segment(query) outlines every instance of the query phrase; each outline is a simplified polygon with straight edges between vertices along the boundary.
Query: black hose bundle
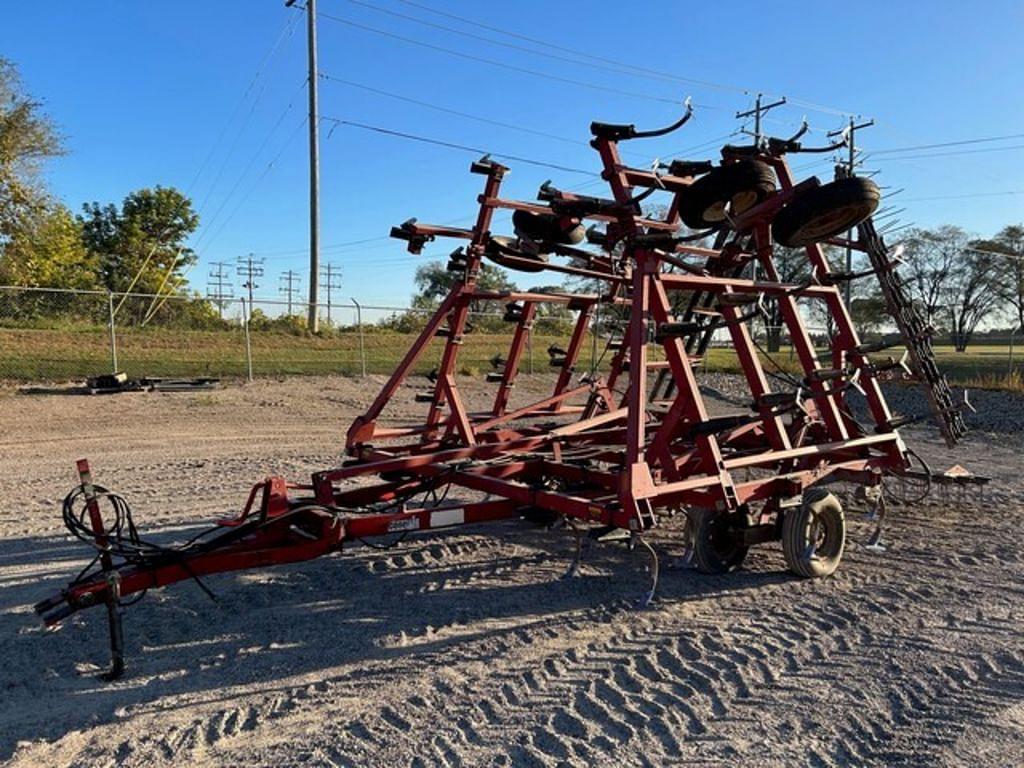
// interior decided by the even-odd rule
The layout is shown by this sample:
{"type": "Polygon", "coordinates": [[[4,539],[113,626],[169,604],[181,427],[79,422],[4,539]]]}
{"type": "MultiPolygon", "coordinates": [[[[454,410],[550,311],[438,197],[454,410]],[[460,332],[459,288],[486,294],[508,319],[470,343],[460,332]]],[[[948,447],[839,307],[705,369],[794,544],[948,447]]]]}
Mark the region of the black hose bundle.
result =
{"type": "MultiPolygon", "coordinates": [[[[196,583],[211,599],[216,600],[215,596],[189,568],[185,560],[186,555],[198,550],[198,545],[201,539],[219,530],[218,526],[205,529],[183,544],[167,547],[143,539],[135,526],[130,506],[123,497],[98,485],[93,485],[96,503],[102,505],[105,501],[109,511],[102,515],[104,526],[102,534],[105,541],[101,544],[91,526],[86,520],[89,513],[89,505],[84,486],[80,485],[71,490],[63,500],[62,515],[66,527],[72,535],[96,549],[97,553],[72,582],[76,584],[86,579],[104,554],[119,558],[128,564],[145,568],[153,568],[172,562],[180,563],[196,583]]],[[[145,589],[133,601],[119,603],[125,607],[144,597],[145,589]]]]}
{"type": "Polygon", "coordinates": [[[168,556],[180,556],[185,554],[203,537],[217,530],[215,527],[204,530],[184,544],[167,547],[142,539],[134,522],[130,506],[123,497],[98,485],[93,485],[97,504],[105,504],[110,510],[103,510],[104,529],[102,534],[106,541],[101,545],[87,518],[89,514],[89,505],[83,486],[78,486],[68,493],[64,500],[62,513],[65,526],[76,538],[93,546],[102,554],[109,554],[133,565],[153,565],[160,561],[165,561],[168,556]]]}

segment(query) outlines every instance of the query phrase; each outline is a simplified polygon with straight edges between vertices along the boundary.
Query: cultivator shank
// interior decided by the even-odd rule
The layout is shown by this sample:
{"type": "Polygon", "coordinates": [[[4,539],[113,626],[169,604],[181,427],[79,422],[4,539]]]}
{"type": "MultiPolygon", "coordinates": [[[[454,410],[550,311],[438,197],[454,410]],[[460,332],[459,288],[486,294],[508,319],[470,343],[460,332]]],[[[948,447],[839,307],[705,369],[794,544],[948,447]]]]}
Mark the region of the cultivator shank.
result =
{"type": "MultiPolygon", "coordinates": [[[[183,547],[162,549],[93,531],[102,567],[37,607],[49,624],[100,601],[115,609],[120,599],[145,589],[218,572],[309,559],[341,548],[345,541],[523,516],[538,521],[567,521],[574,529],[600,536],[621,529],[630,541],[650,547],[643,537],[667,511],[684,510],[690,522],[681,540],[704,571],[735,569],[751,544],[781,539],[789,568],[804,576],[828,575],[838,564],[845,536],[838,501],[815,486],[838,479],[876,487],[885,473],[902,473],[908,466],[907,452],[879,385],[892,366],[871,360],[842,299],[823,245],[839,243],[866,251],[882,282],[891,271],[886,250],[869,223],[878,189],[860,179],[795,180],[785,156],[803,149],[794,139],[723,148],[721,162],[677,161],[656,171],[630,167],[621,160],[618,142],[672,131],[685,123],[690,113],[662,132],[596,123],[590,127],[609,197],[583,196],[543,184],[534,203],[501,197],[507,167],[485,157],[470,166],[483,180],[474,227],[464,229],[409,221],[391,230],[414,254],[439,237],[464,241],[448,260],[456,282],[369,408],[353,422],[344,441],[349,460],[297,486],[272,478],[256,487],[241,515],[183,547]],[[487,303],[503,307],[511,344],[495,356],[493,404],[476,411],[465,402],[457,374],[472,307],[487,303]],[[529,404],[513,397],[523,355],[542,307],[561,306],[574,321],[571,335],[548,350],[555,381],[551,393],[529,404]],[[715,335],[729,337],[750,392],[749,406],[732,413],[712,414],[694,372],[715,335]],[[477,283],[485,259],[523,273],[550,272],[587,281],[589,292],[487,291],[477,283]],[[755,328],[769,302],[779,310],[797,367],[784,370],[760,349],[755,328]],[[414,380],[429,385],[414,398],[424,406],[422,420],[395,424],[386,409],[414,380]],[[819,355],[804,317],[810,304],[825,308],[835,329],[827,356],[819,355]],[[804,249],[809,279],[781,280],[775,257],[776,243],[804,249]],[[580,356],[599,333],[611,358],[607,368],[581,371],[580,356]],[[434,353],[440,343],[436,369],[425,379],[413,373],[423,357],[434,353]],[[495,215],[511,210],[513,235],[494,234],[495,215]],[[654,195],[664,198],[664,216],[647,213],[642,204],[654,195]],[[860,225],[860,240],[849,244],[837,234],[860,225]],[[448,500],[449,489],[460,489],[465,498],[448,500]]],[[[916,365],[937,392],[944,383],[921,344],[908,338],[916,365]]],[[[919,334],[897,292],[887,290],[901,332],[919,334]]],[[[936,400],[941,415],[951,413],[941,395],[936,400]]],[[[946,436],[956,440],[961,428],[948,427],[946,436]]]]}

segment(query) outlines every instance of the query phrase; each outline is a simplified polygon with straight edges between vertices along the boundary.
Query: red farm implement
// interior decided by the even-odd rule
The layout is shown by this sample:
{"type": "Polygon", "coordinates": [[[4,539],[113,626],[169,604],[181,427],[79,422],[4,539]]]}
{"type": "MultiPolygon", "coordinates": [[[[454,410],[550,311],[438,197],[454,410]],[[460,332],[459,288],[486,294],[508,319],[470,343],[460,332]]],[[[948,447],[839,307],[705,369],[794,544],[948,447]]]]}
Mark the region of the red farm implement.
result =
{"type": "Polygon", "coordinates": [[[855,177],[795,180],[786,155],[807,150],[796,137],[723,147],[721,163],[677,161],[648,170],[629,167],[620,159],[619,142],[667,134],[685,124],[689,114],[661,131],[638,131],[632,125],[591,124],[609,198],[576,195],[544,183],[535,203],[501,198],[506,167],[486,157],[470,166],[482,179],[475,225],[466,229],[407,222],[391,231],[415,254],[437,237],[465,241],[448,260],[456,282],[367,411],[353,421],[346,438],[347,461],[298,485],[271,477],[254,488],[240,514],[181,546],[160,547],[140,539],[124,499],[91,484],[87,465],[80,463],[81,483],[65,501],[64,519],[71,531],[98,550],[93,566],[59,593],[35,606],[49,626],[90,605],[108,606],[116,676],[123,670],[122,599],[147,589],[215,573],[310,559],[341,548],[346,541],[519,517],[570,524],[579,537],[616,533],[649,551],[656,585],[657,556],[644,537],[666,512],[686,512],[682,543],[700,570],[719,573],[737,568],[751,545],[780,539],[788,568],[804,577],[826,576],[838,566],[845,543],[845,522],[839,502],[820,485],[837,480],[878,487],[884,475],[908,472],[911,457],[881,391],[881,379],[911,369],[926,387],[946,439],[952,445],[963,433],[963,422],[931,355],[928,331],[900,289],[896,262],[870,223],[880,192],[871,181],[855,177]],[[511,331],[510,346],[488,379],[497,384],[492,406],[483,412],[467,408],[456,376],[471,309],[484,303],[500,305],[511,331]],[[561,304],[575,325],[566,345],[549,349],[555,382],[549,396],[527,405],[509,404],[538,309],[561,304]],[[861,342],[837,285],[869,274],[879,280],[910,360],[874,359],[889,344],[861,342]],[[750,392],[746,409],[726,416],[710,415],[694,371],[714,336],[729,338],[750,392]],[[477,287],[484,259],[513,270],[569,275],[594,288],[581,293],[492,292],[477,287]],[[780,316],[800,371],[770,370],[752,329],[770,303],[780,316]],[[385,423],[388,404],[411,377],[430,386],[415,396],[425,412],[418,424],[385,423]],[[607,370],[581,370],[580,353],[599,328],[596,314],[617,319],[602,333],[611,362],[607,370]],[[860,275],[835,271],[825,255],[829,244],[867,252],[872,269],[860,275]],[[833,329],[828,352],[819,354],[804,319],[811,303],[828,313],[833,329]],[[795,283],[779,279],[776,246],[803,250],[807,277],[795,283]],[[438,337],[443,347],[436,369],[426,379],[411,372],[438,337]],[[492,234],[493,218],[510,209],[514,236],[492,234]],[[664,198],[664,216],[645,215],[642,203],[655,194],[664,198]]]}

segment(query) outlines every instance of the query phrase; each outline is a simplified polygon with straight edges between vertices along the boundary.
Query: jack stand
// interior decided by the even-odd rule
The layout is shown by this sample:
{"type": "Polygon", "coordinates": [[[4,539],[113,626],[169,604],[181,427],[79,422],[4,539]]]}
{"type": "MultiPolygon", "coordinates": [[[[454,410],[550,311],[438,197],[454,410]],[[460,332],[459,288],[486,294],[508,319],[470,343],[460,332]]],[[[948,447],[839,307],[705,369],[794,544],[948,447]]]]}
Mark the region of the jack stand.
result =
{"type": "Polygon", "coordinates": [[[122,615],[119,604],[120,596],[120,578],[116,572],[109,572],[106,579],[109,590],[109,595],[106,602],[110,636],[111,658],[111,668],[100,676],[105,681],[112,681],[120,678],[125,669],[124,642],[122,615]]]}
{"type": "Polygon", "coordinates": [[[76,463],[82,489],[85,497],[92,530],[95,536],[96,544],[100,551],[100,563],[105,575],[107,588],[104,600],[107,607],[111,652],[111,669],[100,676],[103,680],[110,681],[118,679],[123,673],[125,668],[123,627],[119,604],[121,595],[120,576],[114,568],[107,537],[107,532],[104,526],[97,493],[92,481],[90,468],[87,460],[81,459],[76,463]]]}

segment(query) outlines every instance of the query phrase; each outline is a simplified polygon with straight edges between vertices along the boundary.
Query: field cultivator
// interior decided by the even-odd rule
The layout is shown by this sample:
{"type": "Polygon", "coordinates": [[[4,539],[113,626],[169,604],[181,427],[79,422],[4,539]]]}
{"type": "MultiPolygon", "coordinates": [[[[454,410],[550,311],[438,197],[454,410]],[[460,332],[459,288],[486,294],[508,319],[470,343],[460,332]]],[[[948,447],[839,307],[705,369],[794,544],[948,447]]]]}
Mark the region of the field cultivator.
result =
{"type": "Polygon", "coordinates": [[[591,134],[611,196],[584,196],[543,184],[536,203],[501,198],[506,167],[485,156],[469,168],[483,179],[474,226],[466,229],[408,221],[391,231],[415,254],[437,237],[464,241],[447,262],[456,282],[369,408],[347,430],[345,462],[298,485],[271,477],[255,486],[241,512],[181,546],[163,547],[141,540],[125,500],[91,483],[87,464],[80,463],[80,484],[64,503],[68,529],[97,548],[95,563],[63,590],[35,607],[49,626],[90,605],[108,607],[116,676],[122,671],[121,602],[150,588],[221,572],[305,560],[338,550],[347,542],[518,517],[571,527],[579,541],[617,536],[650,552],[655,590],[658,557],[645,537],[666,513],[686,513],[680,544],[699,570],[719,573],[738,568],[751,545],[780,539],[788,569],[803,577],[825,577],[837,568],[845,546],[845,520],[839,501],[822,486],[840,480],[878,489],[884,477],[909,471],[911,457],[897,429],[906,421],[890,412],[879,383],[886,377],[914,372],[924,384],[948,442],[955,443],[964,427],[931,354],[926,333],[899,289],[894,257],[870,224],[880,193],[870,180],[854,177],[794,179],[786,155],[807,150],[795,137],[722,148],[721,162],[679,160],[642,170],[622,163],[619,143],[668,133],[688,122],[689,113],[661,131],[638,131],[634,126],[592,123],[591,134]],[[488,379],[497,386],[491,407],[480,412],[466,406],[456,372],[471,309],[484,303],[502,305],[512,340],[488,379]],[[548,349],[555,382],[551,394],[533,403],[511,405],[524,350],[540,310],[557,304],[575,324],[566,344],[548,349]],[[880,279],[911,361],[876,358],[890,344],[861,342],[837,285],[867,275],[880,279]],[[729,337],[749,389],[748,406],[728,415],[710,414],[694,370],[715,334],[729,337]],[[585,292],[486,291],[477,285],[484,259],[519,272],[561,274],[591,287],[585,292]],[[800,373],[777,367],[756,341],[754,329],[769,304],[779,312],[800,373]],[[387,423],[386,408],[409,381],[428,388],[415,396],[425,414],[417,424],[387,423]],[[866,251],[872,268],[859,276],[834,270],[825,254],[829,245],[866,251]],[[775,246],[803,250],[807,277],[790,283],[779,278],[775,246]],[[831,317],[830,350],[820,355],[804,319],[812,303],[831,317]],[[589,334],[602,332],[610,365],[585,371],[579,362],[589,334]],[[437,366],[427,378],[411,374],[436,338],[443,347],[437,366]],[[492,233],[496,212],[511,211],[512,236],[492,233]],[[654,196],[663,197],[661,209],[641,205],[654,196]]]}

